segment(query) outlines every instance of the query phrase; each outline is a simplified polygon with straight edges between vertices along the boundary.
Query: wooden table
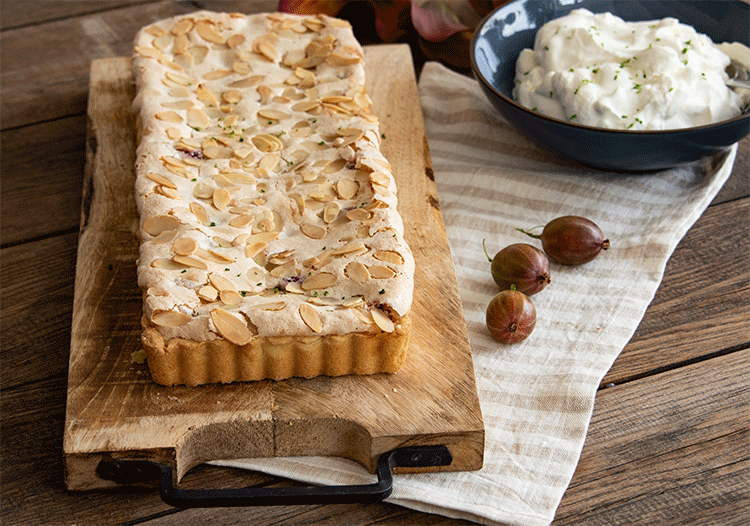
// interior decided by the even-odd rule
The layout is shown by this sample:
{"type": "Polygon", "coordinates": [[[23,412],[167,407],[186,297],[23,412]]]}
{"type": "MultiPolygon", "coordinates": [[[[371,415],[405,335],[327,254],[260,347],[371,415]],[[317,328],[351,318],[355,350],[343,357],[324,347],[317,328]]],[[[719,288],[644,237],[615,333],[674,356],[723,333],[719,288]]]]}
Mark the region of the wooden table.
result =
{"type": "MultiPolygon", "coordinates": [[[[219,524],[469,524],[386,504],[179,510],[165,505],[154,491],[123,491],[68,494],[63,485],[62,446],[74,281],[86,143],[86,107],[90,59],[128,55],[135,30],[151,21],[200,8],[248,12],[275,9],[276,2],[218,1],[186,2],[127,0],[65,2],[8,0],[2,3],[2,193],[0,230],[2,235],[2,422],[1,523],[6,524],[188,524],[212,519],[219,524]]],[[[602,381],[582,457],[553,524],[698,524],[745,525],[750,521],[750,138],[741,142],[734,171],[719,195],[682,241],[669,262],[663,282],[634,337],[602,381]]],[[[264,475],[200,465],[184,478],[183,487],[231,487],[284,485],[290,482],[264,475]]]]}

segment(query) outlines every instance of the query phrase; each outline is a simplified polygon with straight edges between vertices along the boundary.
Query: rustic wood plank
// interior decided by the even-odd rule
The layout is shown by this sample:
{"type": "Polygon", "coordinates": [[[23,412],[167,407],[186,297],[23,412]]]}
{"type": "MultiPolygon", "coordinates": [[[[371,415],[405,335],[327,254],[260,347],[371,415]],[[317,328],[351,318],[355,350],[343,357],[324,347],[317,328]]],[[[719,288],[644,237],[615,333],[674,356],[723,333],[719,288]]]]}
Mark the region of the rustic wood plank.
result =
{"type": "Polygon", "coordinates": [[[34,24],[39,24],[65,18],[86,15],[102,11],[152,2],[158,0],[109,0],[105,2],[89,0],[67,0],[63,2],[56,2],[48,0],[5,0],[5,4],[0,29],[6,30],[34,24]]]}
{"type": "Polygon", "coordinates": [[[76,257],[77,232],[3,249],[0,253],[3,263],[0,267],[2,304],[2,314],[0,318],[1,345],[0,364],[3,391],[48,377],[63,375],[67,371],[74,288],[74,272],[76,257]]]}
{"type": "MultiPolygon", "coordinates": [[[[83,493],[66,491],[63,482],[62,443],[67,385],[67,377],[63,374],[10,389],[4,387],[0,404],[3,420],[0,435],[3,451],[2,471],[0,475],[0,523],[7,525],[51,524],[113,524],[164,513],[171,514],[180,512],[162,502],[155,487],[132,488],[122,491],[104,491],[83,493]]],[[[214,487],[237,488],[268,484],[278,480],[264,475],[241,470],[200,466],[187,474],[180,483],[183,488],[207,488],[214,487]]]]}
{"type": "Polygon", "coordinates": [[[3,245],[15,243],[77,228],[80,221],[82,186],[85,161],[86,116],[75,116],[2,132],[1,142],[0,167],[2,174],[2,192],[0,196],[0,239],[3,245]]]}
{"type": "Polygon", "coordinates": [[[750,197],[710,207],[688,232],[676,249],[667,265],[663,281],[635,334],[604,378],[602,384],[619,383],[633,377],[740,345],[750,344],[750,213],[750,197]]]}
{"type": "Polygon", "coordinates": [[[86,109],[90,61],[97,58],[131,55],[132,49],[132,38],[141,27],[157,20],[197,9],[189,2],[163,2],[151,3],[5,31],[0,36],[0,51],[3,65],[1,75],[3,95],[2,101],[3,129],[12,128],[83,113],[86,109]],[[27,57],[35,57],[32,62],[27,57]]]}
{"type": "Polygon", "coordinates": [[[747,524],[750,514],[750,421],[747,417],[750,404],[750,350],[745,350],[601,391],[597,397],[589,432],[577,470],[559,508],[554,525],[579,524],[595,525],[614,524],[649,525],[720,524],[727,526],[747,524]]]}

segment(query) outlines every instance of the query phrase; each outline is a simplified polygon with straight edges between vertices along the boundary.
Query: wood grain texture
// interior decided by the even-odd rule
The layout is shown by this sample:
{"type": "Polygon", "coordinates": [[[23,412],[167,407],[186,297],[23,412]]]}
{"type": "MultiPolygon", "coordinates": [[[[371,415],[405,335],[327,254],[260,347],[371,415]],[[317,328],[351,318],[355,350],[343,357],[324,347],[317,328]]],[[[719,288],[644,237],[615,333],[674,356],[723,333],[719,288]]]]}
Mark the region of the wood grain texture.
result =
{"type": "Polygon", "coordinates": [[[724,351],[750,346],[750,199],[742,199],[727,203],[719,207],[710,207],[688,232],[676,249],[666,267],[664,279],[635,334],[603,379],[602,385],[615,384],[684,362],[692,361],[724,351]],[[682,334],[690,334],[692,338],[682,338],[682,334]]]}
{"type": "Polygon", "coordinates": [[[450,470],[477,469],[482,464],[484,434],[470,350],[447,239],[431,174],[423,124],[408,47],[399,45],[366,48],[367,87],[377,115],[381,116],[382,149],[391,164],[399,186],[399,209],[407,226],[405,234],[417,261],[414,302],[410,313],[414,324],[407,363],[397,374],[269,381],[240,384],[169,388],[153,384],[145,366],[130,359],[140,348],[140,310],[143,300],[136,281],[137,215],[133,199],[134,129],[128,109],[133,95],[129,59],[107,59],[93,62],[89,112],[93,150],[88,160],[73,313],[67,418],[64,446],[68,487],[76,490],[114,485],[95,476],[94,470],[101,457],[131,458],[144,455],[177,468],[178,477],[204,461],[231,458],[308,455],[341,456],[355,460],[372,472],[380,454],[405,445],[447,444],[454,457],[450,470]]]}
{"type": "Polygon", "coordinates": [[[105,2],[88,0],[68,0],[61,2],[46,0],[4,0],[5,7],[2,19],[0,23],[0,29],[5,30],[78,16],[87,15],[105,10],[109,10],[127,6],[132,6],[152,2],[156,0],[109,0],[105,2]],[[13,4],[12,9],[8,9],[9,4],[13,4]]]}
{"type": "Polygon", "coordinates": [[[750,424],[748,409],[750,405],[750,349],[696,364],[602,391],[598,394],[589,432],[578,467],[557,513],[555,525],[578,525],[659,524],[663,526],[693,524],[747,525],[750,518],[750,424]]]}

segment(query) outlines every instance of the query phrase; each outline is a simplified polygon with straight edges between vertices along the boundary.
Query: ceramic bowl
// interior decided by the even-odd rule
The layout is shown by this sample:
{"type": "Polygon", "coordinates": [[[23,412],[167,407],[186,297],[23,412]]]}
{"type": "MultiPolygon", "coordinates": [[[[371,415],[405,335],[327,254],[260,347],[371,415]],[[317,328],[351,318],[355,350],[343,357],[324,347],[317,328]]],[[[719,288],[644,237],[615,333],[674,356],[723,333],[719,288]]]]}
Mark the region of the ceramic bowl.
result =
{"type": "Polygon", "coordinates": [[[545,116],[526,108],[515,102],[512,97],[516,60],[523,48],[532,48],[537,30],[546,22],[565,15],[574,9],[585,8],[595,13],[610,12],[626,21],[641,21],[673,17],[707,35],[715,42],[739,42],[750,47],[750,5],[740,0],[715,1],[639,0],[514,0],[496,9],[482,21],[475,32],[471,47],[471,62],[474,75],[489,99],[505,119],[538,145],[589,166],[607,170],[631,172],[655,171],[689,163],[724,150],[750,133],[750,114],[746,113],[730,120],[692,128],[665,131],[613,130],[570,123],[545,116]]]}

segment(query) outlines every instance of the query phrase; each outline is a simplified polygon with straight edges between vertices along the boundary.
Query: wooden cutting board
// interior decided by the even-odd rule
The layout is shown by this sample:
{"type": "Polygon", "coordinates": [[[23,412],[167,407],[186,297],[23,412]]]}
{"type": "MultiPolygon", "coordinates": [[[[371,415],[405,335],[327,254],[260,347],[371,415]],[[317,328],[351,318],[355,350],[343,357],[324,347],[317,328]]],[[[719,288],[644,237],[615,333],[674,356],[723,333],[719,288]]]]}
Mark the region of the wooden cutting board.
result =
{"type": "Polygon", "coordinates": [[[138,217],[134,200],[134,128],[130,105],[135,91],[128,58],[99,59],[92,62],[88,111],[89,128],[83,210],[77,261],[64,447],[67,487],[73,491],[109,487],[116,484],[98,477],[95,470],[101,460],[146,459],[166,464],[176,470],[178,480],[191,468],[205,461],[238,458],[311,455],[339,456],[355,460],[372,472],[380,454],[404,446],[445,444],[454,458],[450,466],[409,470],[477,470],[483,463],[484,429],[477,393],[472,358],[451,255],[436,193],[410,52],[407,45],[366,47],[367,88],[381,123],[383,153],[391,162],[399,190],[399,208],[417,265],[412,313],[413,329],[406,366],[395,374],[257,382],[195,387],[166,387],[152,383],[146,364],[139,359],[142,298],[136,275],[138,217]]]}

